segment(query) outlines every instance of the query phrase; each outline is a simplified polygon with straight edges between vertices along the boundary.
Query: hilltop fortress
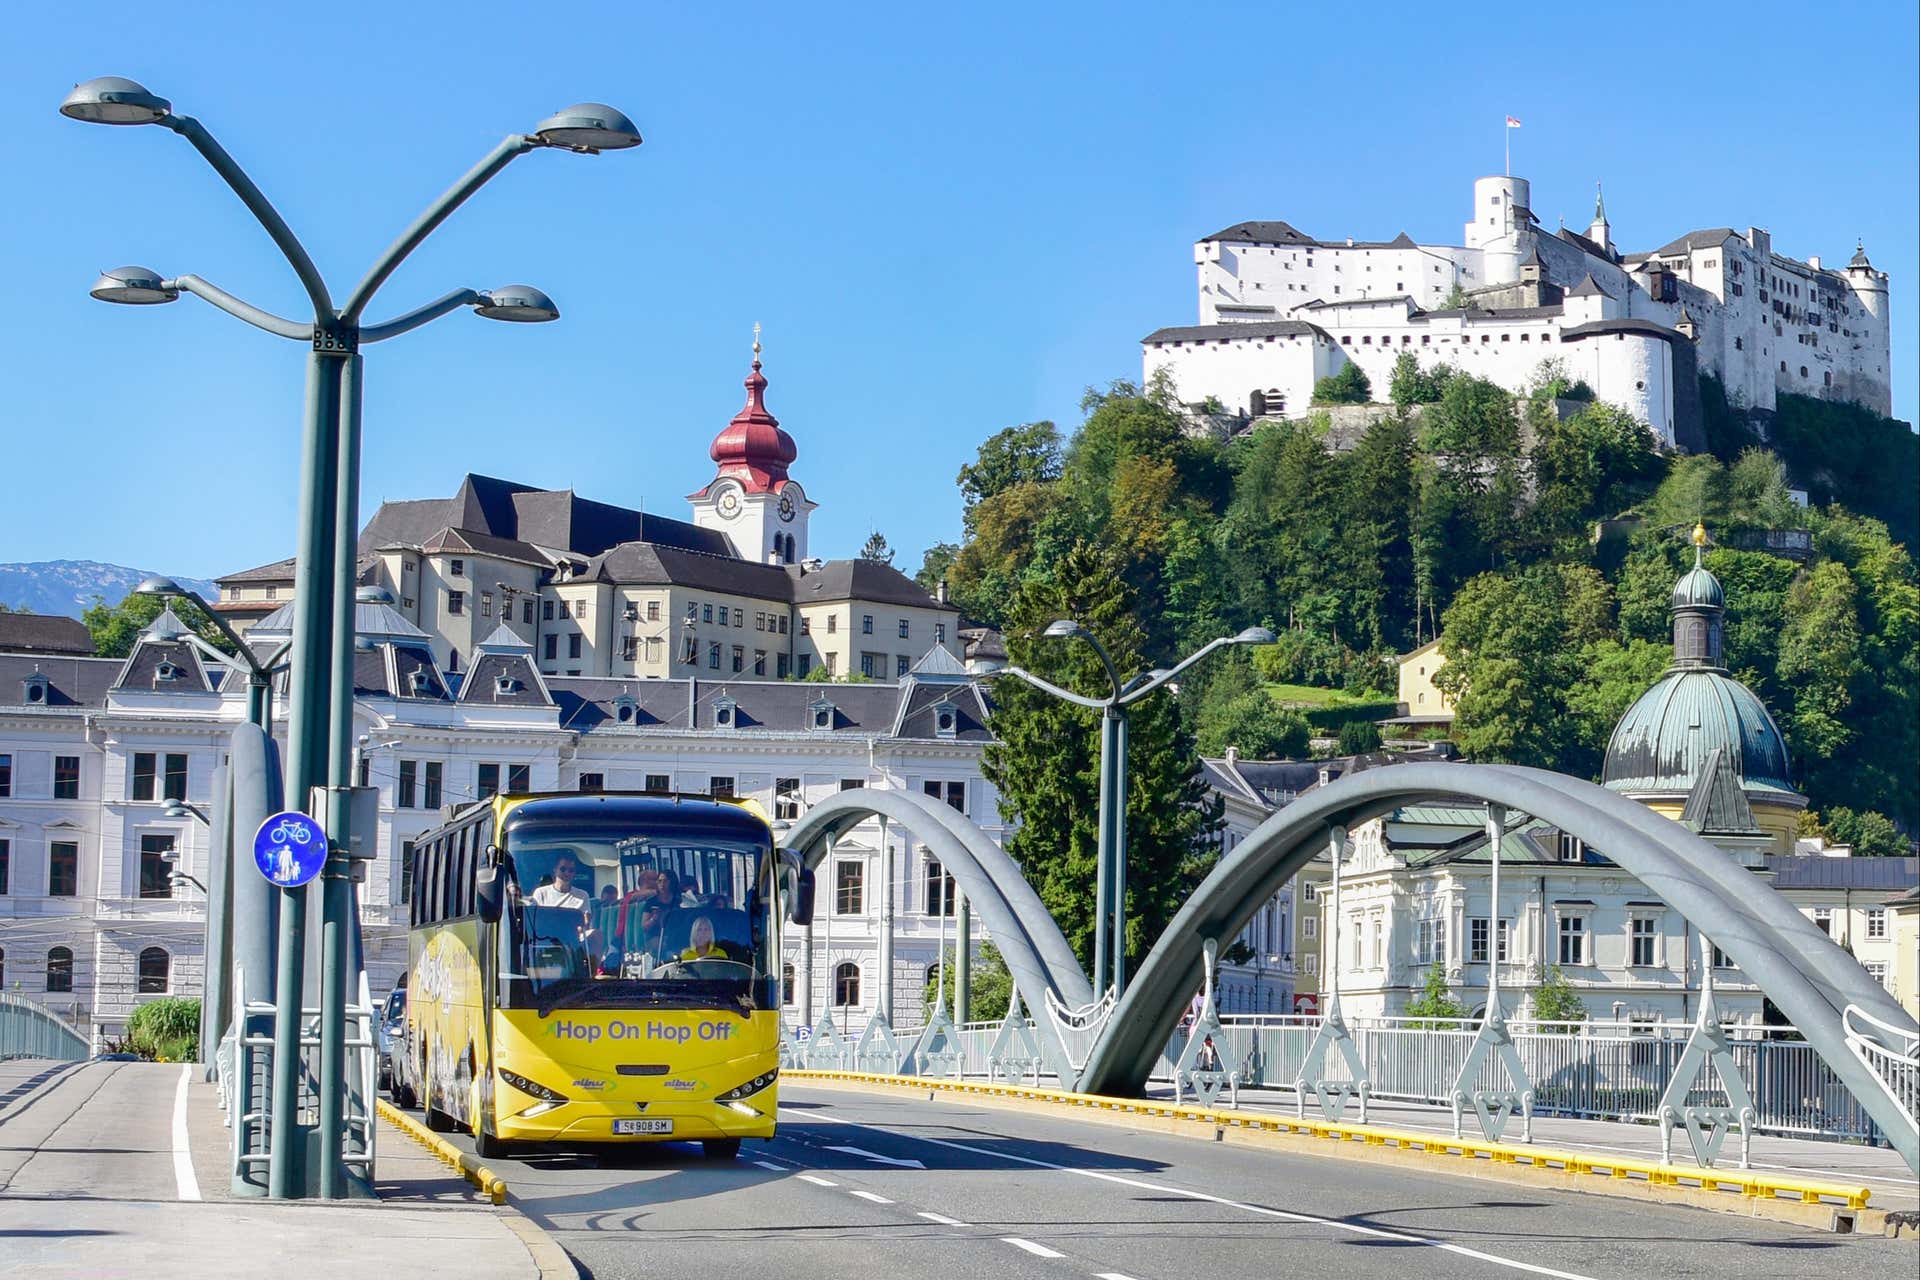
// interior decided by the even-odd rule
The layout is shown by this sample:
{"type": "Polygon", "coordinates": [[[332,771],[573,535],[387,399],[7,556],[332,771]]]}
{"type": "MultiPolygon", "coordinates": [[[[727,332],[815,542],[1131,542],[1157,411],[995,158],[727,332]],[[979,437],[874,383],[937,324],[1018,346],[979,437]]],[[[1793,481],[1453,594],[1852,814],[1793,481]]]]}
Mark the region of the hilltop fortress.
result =
{"type": "Polygon", "coordinates": [[[1459,246],[1417,244],[1404,233],[1389,241],[1321,241],[1282,221],[1238,223],[1196,243],[1199,324],[1158,330],[1142,340],[1145,377],[1167,372],[1183,402],[1218,401],[1227,411],[1256,417],[1304,414],[1316,380],[1356,363],[1383,400],[1393,363],[1405,351],[1427,366],[1444,363],[1517,392],[1526,389],[1542,361],[1553,359],[1603,399],[1644,419],[1664,446],[1703,449],[1697,374],[1719,378],[1734,409],[1771,412],[1779,392],[1856,403],[1885,416],[1891,412],[1888,279],[1859,247],[1842,270],[1775,255],[1767,230],[1694,230],[1650,252],[1620,253],[1600,197],[1586,232],[1539,227],[1526,178],[1496,175],[1475,181],[1473,211],[1459,246]]]}

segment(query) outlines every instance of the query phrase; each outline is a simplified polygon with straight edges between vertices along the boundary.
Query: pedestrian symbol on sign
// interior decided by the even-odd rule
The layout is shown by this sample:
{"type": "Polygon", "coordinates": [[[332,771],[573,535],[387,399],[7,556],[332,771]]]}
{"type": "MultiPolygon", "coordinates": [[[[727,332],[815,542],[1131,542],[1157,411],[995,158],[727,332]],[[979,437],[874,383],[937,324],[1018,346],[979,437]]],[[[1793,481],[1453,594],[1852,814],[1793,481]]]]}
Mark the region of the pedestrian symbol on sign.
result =
{"type": "Polygon", "coordinates": [[[286,888],[304,885],[317,875],[325,861],[327,850],[325,835],[312,817],[296,812],[283,812],[269,817],[259,826],[254,842],[255,862],[262,875],[275,885],[286,888]]]}

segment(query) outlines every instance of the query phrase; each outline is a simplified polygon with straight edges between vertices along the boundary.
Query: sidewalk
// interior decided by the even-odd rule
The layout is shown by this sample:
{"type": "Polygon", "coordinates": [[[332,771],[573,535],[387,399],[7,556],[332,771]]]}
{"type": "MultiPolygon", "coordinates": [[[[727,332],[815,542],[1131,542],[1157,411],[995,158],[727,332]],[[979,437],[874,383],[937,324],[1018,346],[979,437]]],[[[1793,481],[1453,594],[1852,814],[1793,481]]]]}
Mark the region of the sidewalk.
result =
{"type": "Polygon", "coordinates": [[[199,1279],[213,1273],[299,1275],[322,1263],[330,1277],[456,1275],[466,1280],[525,1280],[542,1275],[516,1227],[527,1229],[516,1211],[496,1209],[405,1136],[384,1124],[378,1138],[378,1202],[275,1202],[230,1197],[227,1137],[215,1088],[198,1080],[199,1069],[165,1064],[0,1062],[0,1278],[137,1277],[141,1280],[199,1279]],[[182,1075],[192,1076],[181,1098],[182,1075]]]}
{"type": "MultiPolygon", "coordinates": [[[[1788,1171],[1870,1187],[1874,1209],[1920,1209],[1920,1181],[1892,1148],[1756,1134],[1752,1144],[1752,1165],[1755,1170],[1788,1171]]],[[[1538,1146],[1633,1155],[1648,1160],[1660,1159],[1660,1131],[1657,1125],[1535,1115],[1533,1138],[1538,1146]]],[[[1369,1105],[1369,1121],[1383,1126],[1452,1134],[1451,1110],[1433,1105],[1375,1099],[1369,1105]]],[[[1241,1108],[1294,1114],[1296,1105],[1292,1091],[1245,1089],[1238,1095],[1241,1108]]],[[[1685,1130],[1676,1130],[1673,1139],[1673,1164],[1694,1165],[1693,1152],[1685,1130]]],[[[1727,1137],[1718,1162],[1723,1167],[1737,1169],[1740,1153],[1738,1132],[1727,1137]]],[[[1461,1118],[1463,1135],[1481,1137],[1477,1114],[1468,1113],[1461,1118]]],[[[1522,1126],[1517,1116],[1509,1120],[1503,1137],[1517,1142],[1522,1126]]],[[[1172,1087],[1155,1084],[1148,1089],[1151,1096],[1171,1099],[1172,1087]]],[[[1357,1104],[1350,1101],[1344,1119],[1357,1121],[1357,1104]]],[[[1305,1113],[1318,1118],[1318,1105],[1310,1100],[1305,1113]]]]}

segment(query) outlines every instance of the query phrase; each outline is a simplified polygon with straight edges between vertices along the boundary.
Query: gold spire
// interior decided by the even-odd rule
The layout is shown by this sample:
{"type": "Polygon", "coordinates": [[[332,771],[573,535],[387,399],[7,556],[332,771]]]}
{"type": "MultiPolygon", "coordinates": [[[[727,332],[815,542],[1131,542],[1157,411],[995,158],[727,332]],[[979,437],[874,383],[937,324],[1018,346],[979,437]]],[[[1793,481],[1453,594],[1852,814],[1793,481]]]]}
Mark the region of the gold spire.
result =
{"type": "Polygon", "coordinates": [[[1703,522],[1697,522],[1691,535],[1691,539],[1696,551],[1696,565],[1700,564],[1704,548],[1708,541],[1708,534],[1703,522]]]}
{"type": "Polygon", "coordinates": [[[762,345],[760,339],[762,328],[759,322],[756,321],[753,326],[753,330],[754,338],[752,346],[752,352],[757,362],[762,350],[762,345]]]}

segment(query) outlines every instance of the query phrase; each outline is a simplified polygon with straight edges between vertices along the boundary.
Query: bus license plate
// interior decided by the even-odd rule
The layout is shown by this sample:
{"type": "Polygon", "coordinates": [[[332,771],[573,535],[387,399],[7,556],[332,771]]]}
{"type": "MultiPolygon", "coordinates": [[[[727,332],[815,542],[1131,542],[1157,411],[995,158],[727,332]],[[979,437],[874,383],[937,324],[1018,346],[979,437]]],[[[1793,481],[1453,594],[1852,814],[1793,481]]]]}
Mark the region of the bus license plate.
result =
{"type": "Polygon", "coordinates": [[[669,1134],[673,1132],[673,1120],[669,1118],[647,1118],[643,1119],[617,1119],[613,1121],[613,1131],[615,1135],[641,1134],[669,1134]]]}

